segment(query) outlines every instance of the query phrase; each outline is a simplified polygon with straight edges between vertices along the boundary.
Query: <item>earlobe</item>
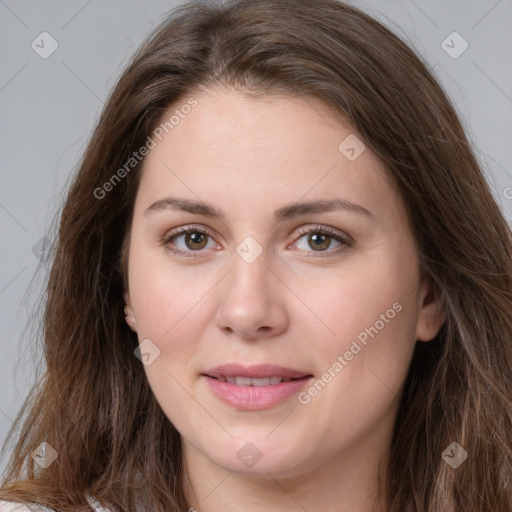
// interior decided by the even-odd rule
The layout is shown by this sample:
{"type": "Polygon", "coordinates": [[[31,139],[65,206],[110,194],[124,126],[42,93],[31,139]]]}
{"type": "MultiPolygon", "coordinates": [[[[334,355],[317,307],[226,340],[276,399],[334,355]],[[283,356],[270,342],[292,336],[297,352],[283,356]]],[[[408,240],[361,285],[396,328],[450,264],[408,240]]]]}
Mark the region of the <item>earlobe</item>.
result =
{"type": "Polygon", "coordinates": [[[136,321],[134,313],[132,308],[130,304],[130,300],[128,292],[124,294],[124,300],[125,298],[126,305],[124,309],[125,315],[125,319],[130,328],[135,332],[137,331],[136,326],[136,321]]]}
{"type": "Polygon", "coordinates": [[[419,311],[416,334],[416,339],[425,342],[431,341],[438,333],[446,318],[446,311],[444,303],[435,293],[432,285],[425,281],[422,285],[422,290],[419,297],[419,311]]]}

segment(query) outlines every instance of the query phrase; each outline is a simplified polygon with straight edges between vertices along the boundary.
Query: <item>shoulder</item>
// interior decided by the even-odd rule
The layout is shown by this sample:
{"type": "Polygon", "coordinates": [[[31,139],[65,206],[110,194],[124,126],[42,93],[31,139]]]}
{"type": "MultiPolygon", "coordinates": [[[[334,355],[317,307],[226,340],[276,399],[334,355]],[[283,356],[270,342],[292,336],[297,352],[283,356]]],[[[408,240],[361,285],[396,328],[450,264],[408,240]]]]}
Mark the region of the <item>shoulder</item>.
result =
{"type": "Polygon", "coordinates": [[[17,502],[11,502],[0,500],[0,512],[51,512],[49,509],[41,505],[34,504],[30,503],[31,504],[25,504],[17,502]]]}

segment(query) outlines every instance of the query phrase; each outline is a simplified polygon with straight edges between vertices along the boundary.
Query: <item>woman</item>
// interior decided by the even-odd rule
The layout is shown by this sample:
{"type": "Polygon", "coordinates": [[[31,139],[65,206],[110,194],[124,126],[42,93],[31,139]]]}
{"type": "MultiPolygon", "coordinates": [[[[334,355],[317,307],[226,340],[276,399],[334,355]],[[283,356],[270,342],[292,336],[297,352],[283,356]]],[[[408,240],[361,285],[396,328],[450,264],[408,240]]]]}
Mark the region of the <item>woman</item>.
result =
{"type": "Polygon", "coordinates": [[[47,372],[26,403],[28,412],[1,488],[0,498],[6,502],[37,503],[54,510],[163,510],[167,511],[294,510],[465,512],[512,510],[512,417],[512,234],[490,191],[451,103],[419,58],[386,28],[360,11],[335,0],[239,0],[216,6],[194,2],[172,13],[139,50],[114,89],[95,130],[64,206],[49,284],[44,334],[47,372]]]}

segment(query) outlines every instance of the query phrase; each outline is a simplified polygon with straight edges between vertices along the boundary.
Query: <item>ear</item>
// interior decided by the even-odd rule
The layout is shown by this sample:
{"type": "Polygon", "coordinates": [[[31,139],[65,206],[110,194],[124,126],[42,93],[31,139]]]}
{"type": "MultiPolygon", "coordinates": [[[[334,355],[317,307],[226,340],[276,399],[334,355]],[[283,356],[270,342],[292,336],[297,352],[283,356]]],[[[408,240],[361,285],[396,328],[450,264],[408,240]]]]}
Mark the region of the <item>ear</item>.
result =
{"type": "Polygon", "coordinates": [[[433,286],[429,279],[424,279],[420,286],[418,309],[419,313],[417,322],[416,339],[426,342],[431,340],[436,336],[443,324],[446,318],[446,310],[444,304],[436,294],[433,286]]]}
{"type": "Polygon", "coordinates": [[[132,308],[131,305],[130,297],[128,293],[124,293],[124,297],[126,304],[124,310],[126,317],[126,321],[130,328],[135,332],[137,331],[136,326],[136,321],[134,313],[132,308]]]}

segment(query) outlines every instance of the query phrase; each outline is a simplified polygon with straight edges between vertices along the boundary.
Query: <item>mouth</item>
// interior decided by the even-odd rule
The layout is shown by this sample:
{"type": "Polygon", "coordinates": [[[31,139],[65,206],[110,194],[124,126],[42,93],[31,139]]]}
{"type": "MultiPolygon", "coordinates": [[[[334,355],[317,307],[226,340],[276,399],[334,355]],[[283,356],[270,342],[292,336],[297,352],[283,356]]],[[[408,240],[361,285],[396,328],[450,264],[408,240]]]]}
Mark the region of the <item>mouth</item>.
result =
{"type": "Polygon", "coordinates": [[[274,365],[243,366],[239,364],[228,364],[211,369],[200,375],[205,379],[212,394],[224,403],[238,409],[247,410],[259,410],[271,407],[296,394],[313,378],[313,374],[307,374],[297,370],[274,365]]]}

